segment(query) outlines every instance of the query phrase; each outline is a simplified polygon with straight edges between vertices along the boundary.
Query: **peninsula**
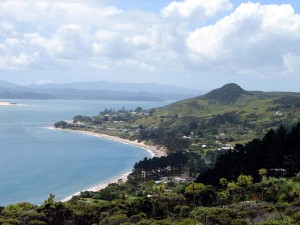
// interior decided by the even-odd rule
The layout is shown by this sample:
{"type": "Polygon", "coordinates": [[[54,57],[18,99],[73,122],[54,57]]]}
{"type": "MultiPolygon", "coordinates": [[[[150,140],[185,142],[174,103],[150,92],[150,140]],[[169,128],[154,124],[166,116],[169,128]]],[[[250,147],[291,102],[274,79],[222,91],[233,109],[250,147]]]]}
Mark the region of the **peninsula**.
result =
{"type": "Polygon", "coordinates": [[[8,102],[0,101],[0,106],[6,106],[17,105],[17,103],[12,103],[8,102]]]}

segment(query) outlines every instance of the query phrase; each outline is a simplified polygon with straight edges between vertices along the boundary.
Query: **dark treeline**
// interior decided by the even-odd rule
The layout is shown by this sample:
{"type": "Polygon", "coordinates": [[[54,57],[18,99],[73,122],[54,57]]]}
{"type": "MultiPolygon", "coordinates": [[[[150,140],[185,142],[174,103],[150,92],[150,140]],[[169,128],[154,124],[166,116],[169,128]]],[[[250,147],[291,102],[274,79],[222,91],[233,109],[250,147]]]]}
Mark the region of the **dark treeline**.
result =
{"type": "Polygon", "coordinates": [[[212,184],[216,185],[222,177],[226,178],[230,180],[234,180],[241,174],[248,174],[253,176],[256,181],[259,179],[257,172],[260,168],[266,168],[269,175],[277,177],[290,177],[295,175],[300,169],[300,123],[299,123],[289,131],[281,125],[277,130],[270,129],[261,140],[255,139],[244,145],[236,145],[235,150],[229,152],[219,157],[214,168],[210,169],[199,176],[197,180],[200,182],[212,184]]]}
{"type": "Polygon", "coordinates": [[[134,167],[133,171],[130,175],[129,178],[130,180],[139,181],[149,180],[154,179],[158,179],[161,177],[166,176],[170,176],[176,174],[181,174],[188,160],[188,158],[185,154],[181,153],[175,153],[170,155],[161,157],[160,158],[156,157],[148,159],[149,158],[144,158],[144,160],[140,161],[134,165],[134,167]]]}

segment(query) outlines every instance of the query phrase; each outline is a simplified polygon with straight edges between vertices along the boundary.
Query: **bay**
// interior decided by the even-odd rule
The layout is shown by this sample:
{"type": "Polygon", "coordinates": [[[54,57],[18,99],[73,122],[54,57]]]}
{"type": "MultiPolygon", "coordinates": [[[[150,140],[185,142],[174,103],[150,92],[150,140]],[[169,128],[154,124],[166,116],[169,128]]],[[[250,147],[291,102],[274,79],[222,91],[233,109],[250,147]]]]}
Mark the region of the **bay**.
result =
{"type": "MultiPolygon", "coordinates": [[[[55,121],[69,120],[76,115],[95,115],[107,108],[120,109],[124,107],[129,110],[139,107],[146,109],[163,106],[170,102],[141,102],[107,101],[65,100],[18,100],[19,105],[0,107],[0,205],[5,206],[9,204],[26,201],[36,204],[42,204],[51,192],[56,196],[56,200],[60,200],[77,192],[88,189],[96,185],[106,183],[121,176],[132,169],[134,163],[151,154],[137,147],[78,133],[61,131],[50,129],[55,121]]],[[[16,100],[4,100],[12,103],[16,100]]]]}

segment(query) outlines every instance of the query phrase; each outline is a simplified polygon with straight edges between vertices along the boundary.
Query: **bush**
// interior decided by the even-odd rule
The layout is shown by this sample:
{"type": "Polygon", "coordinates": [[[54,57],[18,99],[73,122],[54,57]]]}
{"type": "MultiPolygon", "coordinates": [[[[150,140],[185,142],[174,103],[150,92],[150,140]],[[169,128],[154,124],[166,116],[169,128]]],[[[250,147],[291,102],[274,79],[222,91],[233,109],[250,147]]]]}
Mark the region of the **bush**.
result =
{"type": "Polygon", "coordinates": [[[100,215],[100,219],[102,220],[110,216],[111,215],[107,212],[101,212],[100,215]]]}
{"type": "Polygon", "coordinates": [[[135,224],[139,222],[147,217],[144,213],[139,213],[141,214],[131,216],[130,218],[130,222],[135,224]]]}
{"type": "Polygon", "coordinates": [[[0,222],[0,224],[5,225],[20,225],[21,224],[19,220],[10,218],[6,219],[2,219],[1,217],[0,222]]]}
{"type": "Polygon", "coordinates": [[[249,225],[248,221],[244,219],[236,219],[232,221],[231,225],[249,225]]]}
{"type": "Polygon", "coordinates": [[[98,193],[96,193],[92,198],[92,199],[99,200],[102,198],[100,194],[98,193]]]}
{"type": "Polygon", "coordinates": [[[233,220],[238,218],[240,216],[237,211],[237,210],[226,208],[213,208],[199,207],[190,213],[190,216],[195,219],[202,223],[206,224],[208,223],[212,224],[225,225],[231,225],[233,220]]]}
{"type": "Polygon", "coordinates": [[[153,224],[151,220],[145,219],[137,223],[139,225],[149,225],[153,224]]]}
{"type": "Polygon", "coordinates": [[[108,220],[108,225],[119,225],[126,222],[130,222],[129,221],[128,217],[124,214],[114,214],[116,215],[112,215],[108,220]]]}
{"type": "Polygon", "coordinates": [[[179,225],[199,225],[201,224],[197,223],[197,221],[192,219],[187,218],[189,219],[185,219],[180,222],[179,225]]]}
{"type": "Polygon", "coordinates": [[[293,217],[293,219],[296,224],[300,224],[300,211],[299,211],[295,213],[293,217]]]}
{"type": "Polygon", "coordinates": [[[29,225],[47,225],[47,223],[43,221],[35,220],[33,220],[29,222],[29,225]]]}
{"type": "Polygon", "coordinates": [[[289,222],[283,221],[273,220],[269,220],[262,223],[258,223],[257,225],[293,225],[289,222]]]}
{"type": "Polygon", "coordinates": [[[187,218],[190,212],[190,207],[186,206],[176,206],[175,208],[175,212],[178,216],[180,218],[187,218]]]}

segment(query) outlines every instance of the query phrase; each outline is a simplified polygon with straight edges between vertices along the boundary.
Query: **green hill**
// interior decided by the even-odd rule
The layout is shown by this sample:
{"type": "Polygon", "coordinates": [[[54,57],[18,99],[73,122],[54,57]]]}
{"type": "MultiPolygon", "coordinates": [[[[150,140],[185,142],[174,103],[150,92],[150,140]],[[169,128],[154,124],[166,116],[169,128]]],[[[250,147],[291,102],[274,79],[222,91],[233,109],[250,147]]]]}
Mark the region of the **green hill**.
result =
{"type": "Polygon", "coordinates": [[[220,88],[213,90],[210,92],[202,96],[201,98],[205,100],[213,100],[221,104],[232,104],[237,102],[237,100],[243,97],[249,96],[250,97],[254,95],[246,91],[236,84],[232,83],[229,83],[220,88]]]}
{"type": "Polygon", "coordinates": [[[161,108],[155,109],[155,113],[150,117],[144,117],[137,120],[135,124],[142,124],[146,126],[154,127],[165,126],[173,129],[177,127],[189,127],[191,123],[197,123],[197,130],[192,130],[192,132],[201,133],[207,136],[209,134],[213,136],[223,133],[231,140],[238,141],[246,141],[260,136],[268,129],[276,127],[281,124],[291,126],[298,122],[300,117],[300,94],[287,92],[271,92],[247,91],[236,84],[229,83],[204,95],[180,101],[161,108]]]}

